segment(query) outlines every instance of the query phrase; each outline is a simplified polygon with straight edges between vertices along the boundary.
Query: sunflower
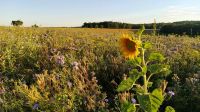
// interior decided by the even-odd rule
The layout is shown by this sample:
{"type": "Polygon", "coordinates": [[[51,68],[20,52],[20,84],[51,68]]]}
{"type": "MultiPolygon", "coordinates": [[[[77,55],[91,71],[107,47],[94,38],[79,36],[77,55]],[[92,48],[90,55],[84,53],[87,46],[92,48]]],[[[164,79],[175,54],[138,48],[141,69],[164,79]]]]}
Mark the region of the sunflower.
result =
{"type": "Polygon", "coordinates": [[[125,34],[123,34],[122,38],[120,40],[120,45],[121,51],[122,51],[124,56],[127,58],[132,59],[138,56],[139,54],[139,50],[138,49],[140,46],[141,42],[139,40],[135,40],[131,39],[129,35],[125,34]]]}

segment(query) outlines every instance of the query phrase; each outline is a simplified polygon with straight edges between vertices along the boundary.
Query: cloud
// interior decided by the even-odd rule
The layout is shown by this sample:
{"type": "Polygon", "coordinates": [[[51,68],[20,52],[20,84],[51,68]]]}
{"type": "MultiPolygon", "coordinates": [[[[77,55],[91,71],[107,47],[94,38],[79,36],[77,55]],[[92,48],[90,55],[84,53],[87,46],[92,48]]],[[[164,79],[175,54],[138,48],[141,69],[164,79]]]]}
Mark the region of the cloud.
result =
{"type": "Polygon", "coordinates": [[[190,20],[200,20],[200,8],[196,7],[188,6],[169,6],[162,11],[161,12],[159,19],[160,17],[160,21],[164,21],[171,22],[175,21],[190,20]]]}

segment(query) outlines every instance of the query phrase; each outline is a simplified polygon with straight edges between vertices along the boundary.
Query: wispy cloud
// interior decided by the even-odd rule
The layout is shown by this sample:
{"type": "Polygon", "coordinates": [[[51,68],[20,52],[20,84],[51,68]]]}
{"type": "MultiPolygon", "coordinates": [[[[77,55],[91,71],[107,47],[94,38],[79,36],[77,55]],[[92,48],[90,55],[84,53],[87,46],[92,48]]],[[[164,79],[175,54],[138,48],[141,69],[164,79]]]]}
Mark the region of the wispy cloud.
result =
{"type": "Polygon", "coordinates": [[[191,6],[169,6],[162,11],[161,12],[159,19],[160,17],[160,21],[164,21],[171,22],[175,21],[188,20],[200,20],[200,9],[199,7],[191,6]]]}

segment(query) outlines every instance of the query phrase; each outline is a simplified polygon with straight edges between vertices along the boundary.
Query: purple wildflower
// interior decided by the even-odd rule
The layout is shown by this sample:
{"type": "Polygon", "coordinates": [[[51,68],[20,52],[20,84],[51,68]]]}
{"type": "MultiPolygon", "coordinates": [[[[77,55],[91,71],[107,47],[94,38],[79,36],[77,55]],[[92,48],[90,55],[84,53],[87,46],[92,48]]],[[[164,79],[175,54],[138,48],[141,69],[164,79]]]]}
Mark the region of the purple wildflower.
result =
{"type": "Polygon", "coordinates": [[[132,98],[131,101],[133,104],[136,104],[136,99],[134,98],[132,98]]]}
{"type": "Polygon", "coordinates": [[[108,99],[104,99],[104,100],[107,104],[109,101],[108,99]]]}
{"type": "Polygon", "coordinates": [[[170,96],[174,96],[176,94],[172,91],[168,91],[168,93],[170,96]]]}
{"type": "Polygon", "coordinates": [[[34,109],[32,110],[37,110],[39,107],[39,103],[35,103],[32,108],[34,109]]]}

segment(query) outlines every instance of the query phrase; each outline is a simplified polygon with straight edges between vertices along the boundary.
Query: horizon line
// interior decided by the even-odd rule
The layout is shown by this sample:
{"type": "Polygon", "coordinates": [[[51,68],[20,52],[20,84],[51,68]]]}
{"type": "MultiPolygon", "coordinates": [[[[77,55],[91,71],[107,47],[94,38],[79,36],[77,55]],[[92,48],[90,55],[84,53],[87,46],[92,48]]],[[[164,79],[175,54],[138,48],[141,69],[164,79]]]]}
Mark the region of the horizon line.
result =
{"type": "MultiPolygon", "coordinates": [[[[36,24],[36,23],[31,25],[22,25],[24,27],[31,27],[33,25],[38,25],[40,27],[56,27],[63,28],[61,27],[69,28],[82,27],[83,24],[86,23],[95,23],[108,22],[112,22],[123,23],[136,25],[137,24],[152,24],[155,22],[148,22],[140,23],[142,22],[134,23],[127,22],[113,21],[108,20],[104,21],[97,21],[93,22],[95,21],[91,22],[83,22],[82,25],[78,26],[62,26],[56,25],[58,26],[54,25],[54,26],[49,25],[51,26],[46,25],[36,24]]],[[[160,22],[156,22],[156,24],[163,23],[168,23],[181,22],[188,21],[192,22],[196,22],[200,21],[200,20],[181,20],[179,21],[168,21],[162,22],[164,21],[160,22]]],[[[2,27],[8,27],[13,26],[11,24],[9,25],[0,25],[2,27]]],[[[21,19],[17,19],[20,20],[24,23],[23,24],[25,23],[21,20],[21,19]]],[[[18,20],[13,20],[13,21],[17,21],[18,20]]]]}

